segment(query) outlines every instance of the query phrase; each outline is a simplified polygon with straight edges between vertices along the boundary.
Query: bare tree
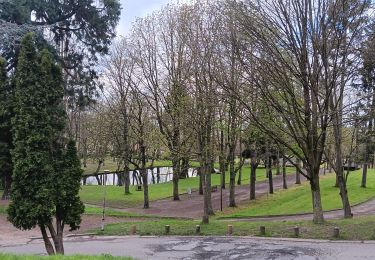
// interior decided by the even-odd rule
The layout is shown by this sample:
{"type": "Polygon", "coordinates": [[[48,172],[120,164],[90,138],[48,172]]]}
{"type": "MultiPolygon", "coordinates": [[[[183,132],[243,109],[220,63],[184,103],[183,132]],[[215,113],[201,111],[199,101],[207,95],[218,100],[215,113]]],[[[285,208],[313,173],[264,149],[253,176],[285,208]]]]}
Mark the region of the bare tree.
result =
{"type": "Polygon", "coordinates": [[[186,38],[187,36],[185,27],[187,23],[186,18],[185,10],[172,5],[169,5],[160,11],[143,19],[138,20],[133,29],[132,35],[133,43],[137,51],[135,54],[135,59],[139,68],[138,73],[142,83],[142,90],[150,107],[154,110],[155,117],[158,123],[160,131],[166,140],[166,144],[171,154],[173,169],[173,200],[179,200],[178,181],[180,177],[182,157],[186,155],[190,145],[190,134],[183,135],[181,129],[189,126],[189,121],[186,117],[187,113],[186,110],[189,106],[189,102],[187,90],[187,85],[190,75],[190,63],[189,56],[187,52],[186,38]]]}
{"type": "Polygon", "coordinates": [[[215,71],[215,47],[217,27],[217,22],[215,13],[210,11],[205,4],[200,3],[192,6],[190,19],[191,25],[189,29],[189,47],[191,52],[193,64],[193,80],[194,88],[193,96],[195,105],[194,109],[196,134],[197,138],[197,152],[200,165],[200,173],[202,177],[204,197],[204,211],[202,219],[203,223],[209,223],[209,215],[213,214],[211,198],[211,175],[213,171],[212,167],[214,158],[213,148],[214,149],[213,127],[215,120],[217,86],[214,79],[215,71]]]}
{"type": "Polygon", "coordinates": [[[135,81],[134,77],[135,63],[132,57],[132,51],[127,39],[124,38],[117,42],[113,45],[110,53],[103,62],[103,73],[105,81],[105,86],[107,86],[104,92],[104,96],[112,112],[119,115],[121,131],[121,133],[116,134],[118,147],[121,147],[123,163],[125,194],[130,194],[129,161],[131,157],[130,151],[129,128],[129,105],[128,96],[131,89],[134,88],[135,81]]]}
{"type": "Polygon", "coordinates": [[[137,155],[137,161],[133,157],[130,161],[136,168],[140,170],[140,173],[142,180],[144,196],[144,208],[149,208],[148,180],[148,174],[146,166],[147,156],[146,152],[147,150],[147,132],[151,129],[150,124],[151,124],[149,107],[147,106],[147,102],[142,94],[135,87],[130,91],[132,102],[132,112],[130,116],[131,129],[134,134],[136,142],[136,150],[138,151],[137,155]]]}
{"type": "MultiPolygon", "coordinates": [[[[238,21],[241,26],[244,39],[251,41],[254,47],[251,52],[245,50],[246,58],[243,63],[250,76],[249,84],[254,85],[260,90],[262,99],[271,114],[276,113],[284,123],[271,126],[278,128],[271,128],[263,122],[263,118],[251,117],[257,124],[270,138],[286,147],[294,154],[301,159],[307,170],[301,173],[309,180],[312,194],[314,222],[319,223],[324,221],[320,194],[319,175],[320,167],[326,139],[326,132],[332,119],[331,115],[332,111],[330,104],[340,78],[347,68],[344,64],[340,50],[344,48],[348,51],[353,47],[353,41],[343,40],[345,37],[341,31],[341,26],[336,26],[342,22],[340,5],[341,1],[324,1],[305,0],[301,1],[281,0],[275,0],[264,2],[248,1],[244,4],[232,4],[237,11],[238,21]],[[302,156],[283,138],[279,138],[276,132],[283,132],[296,142],[302,151],[302,156]]],[[[251,115],[255,113],[250,106],[246,106],[251,115]]],[[[242,97],[245,92],[240,92],[238,98],[242,97]]],[[[359,1],[358,4],[365,4],[365,1],[359,1]]],[[[340,108],[336,106],[335,111],[340,108]]]]}

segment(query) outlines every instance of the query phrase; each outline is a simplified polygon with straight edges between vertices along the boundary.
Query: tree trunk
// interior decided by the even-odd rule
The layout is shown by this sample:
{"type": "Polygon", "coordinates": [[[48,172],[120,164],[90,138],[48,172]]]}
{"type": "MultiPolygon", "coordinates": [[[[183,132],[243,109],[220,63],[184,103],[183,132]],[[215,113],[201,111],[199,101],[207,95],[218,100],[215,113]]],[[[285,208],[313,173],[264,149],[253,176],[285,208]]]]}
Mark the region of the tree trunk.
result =
{"type": "Polygon", "coordinates": [[[3,187],[3,191],[2,198],[0,199],[4,200],[8,200],[10,197],[11,183],[12,181],[11,172],[5,172],[2,177],[3,187]]]}
{"type": "Polygon", "coordinates": [[[148,178],[147,169],[142,169],[142,174],[143,186],[144,200],[144,204],[143,208],[147,209],[148,207],[149,209],[149,201],[148,184],[148,178]]]}
{"type": "Polygon", "coordinates": [[[282,165],[282,169],[283,185],[283,189],[287,189],[288,187],[287,188],[286,173],[286,163],[287,161],[284,155],[283,158],[282,165]]]}
{"type": "Polygon", "coordinates": [[[204,190],[203,188],[204,194],[204,210],[202,219],[202,223],[208,224],[209,222],[209,209],[208,200],[207,200],[209,195],[208,193],[209,189],[208,188],[207,171],[206,166],[202,166],[201,174],[202,176],[202,186],[204,186],[204,190]]]}
{"type": "Polygon", "coordinates": [[[256,195],[255,191],[256,191],[255,185],[256,181],[256,171],[258,164],[256,161],[256,156],[253,156],[251,159],[250,179],[250,200],[255,200],[256,195]]]}
{"type": "MultiPolygon", "coordinates": [[[[242,165],[239,169],[237,184],[237,185],[241,185],[242,181],[242,165]]],[[[240,137],[240,146],[239,144],[240,150],[240,164],[242,161],[242,148],[241,135],[240,137]]]]}
{"type": "Polygon", "coordinates": [[[114,182],[113,185],[122,186],[124,182],[123,174],[120,172],[121,168],[121,165],[122,163],[120,159],[119,160],[117,164],[116,177],[117,175],[117,181],[116,185],[114,182]]]}
{"type": "Polygon", "coordinates": [[[55,249],[56,254],[64,254],[63,237],[63,228],[61,225],[61,219],[60,221],[58,217],[57,218],[56,220],[57,234],[52,223],[49,223],[47,226],[51,235],[52,239],[54,243],[55,249]]]}
{"type": "Polygon", "coordinates": [[[150,169],[152,178],[152,184],[156,184],[154,170],[154,168],[152,168],[150,169]]]}
{"type": "MultiPolygon", "coordinates": [[[[295,184],[301,184],[300,173],[299,167],[296,167],[296,180],[295,184]]],[[[297,165],[300,166],[300,159],[297,159],[296,162],[297,165]]]]}
{"type": "Polygon", "coordinates": [[[64,255],[65,251],[64,249],[63,238],[63,226],[61,220],[57,220],[56,223],[57,228],[56,241],[54,241],[55,245],[56,253],[64,255]]]}
{"type": "Polygon", "coordinates": [[[234,159],[230,158],[229,162],[230,174],[230,186],[229,203],[229,207],[234,207],[236,206],[235,199],[235,175],[236,175],[234,167],[234,159]]]}
{"type": "Polygon", "coordinates": [[[220,154],[219,159],[221,178],[221,188],[224,189],[225,189],[225,174],[227,169],[226,166],[225,149],[224,131],[222,130],[220,130],[220,154]]]}
{"type": "Polygon", "coordinates": [[[41,225],[39,226],[41,231],[43,240],[45,245],[46,250],[48,255],[54,255],[55,253],[55,251],[51,242],[48,236],[46,229],[44,225],[41,225]]]}
{"type": "Polygon", "coordinates": [[[102,182],[101,177],[100,179],[98,175],[94,175],[97,181],[98,185],[102,185],[102,182]]]}
{"type": "Polygon", "coordinates": [[[88,177],[84,176],[82,178],[82,184],[85,185],[87,184],[87,178],[88,177]]]}
{"type": "Polygon", "coordinates": [[[361,187],[364,188],[366,188],[367,176],[367,170],[368,166],[367,161],[365,164],[364,162],[362,173],[361,187]]]}
{"type": "Polygon", "coordinates": [[[313,172],[310,182],[311,190],[312,194],[313,214],[313,222],[317,224],[320,224],[324,222],[323,210],[322,207],[320,190],[319,179],[319,175],[315,173],[315,176],[313,172]]]}
{"type": "Polygon", "coordinates": [[[332,118],[335,142],[336,156],[336,165],[335,163],[336,171],[336,184],[340,190],[340,196],[342,201],[344,212],[344,218],[351,218],[352,216],[351,207],[349,201],[348,195],[345,178],[344,177],[342,155],[342,129],[341,131],[342,123],[342,101],[340,98],[339,111],[335,110],[333,103],[333,96],[331,96],[331,105],[333,112],[332,118]]]}
{"type": "Polygon", "coordinates": [[[269,193],[272,194],[273,194],[273,184],[272,169],[272,165],[271,161],[272,161],[271,157],[268,157],[268,166],[266,170],[268,171],[269,188],[269,193]]]}
{"type": "Polygon", "coordinates": [[[157,167],[156,169],[157,179],[157,183],[160,183],[160,167],[157,167]]]}
{"type": "Polygon", "coordinates": [[[214,211],[212,206],[212,202],[211,185],[211,181],[212,167],[208,166],[207,165],[208,169],[207,174],[205,182],[206,185],[204,186],[207,188],[207,192],[205,196],[207,207],[208,215],[214,215],[214,211]]]}
{"type": "Polygon", "coordinates": [[[344,218],[352,218],[353,214],[352,213],[350,204],[349,200],[348,195],[346,184],[343,174],[337,176],[339,188],[340,188],[340,196],[342,201],[344,212],[344,218]]]}
{"type": "MultiPolygon", "coordinates": [[[[124,143],[123,151],[123,155],[122,153],[124,164],[124,189],[125,195],[129,195],[130,193],[130,186],[129,165],[130,156],[129,137],[129,119],[128,112],[127,103],[125,95],[121,92],[121,107],[123,118],[123,145],[124,143]]],[[[134,171],[133,173],[133,183],[134,181],[134,171]]]]}
{"type": "Polygon", "coordinates": [[[339,187],[339,182],[337,172],[336,173],[335,183],[334,187],[337,187],[335,188],[339,187]]]}
{"type": "Polygon", "coordinates": [[[122,186],[124,182],[123,173],[119,172],[116,173],[117,177],[117,186],[122,186]]]}
{"type": "Polygon", "coordinates": [[[181,172],[180,179],[185,179],[189,177],[188,175],[189,165],[189,158],[183,157],[182,160],[182,167],[181,172]]]}
{"type": "Polygon", "coordinates": [[[100,159],[98,163],[97,170],[96,168],[95,174],[96,175],[94,175],[98,183],[98,185],[102,185],[102,182],[98,175],[99,172],[103,163],[103,160],[100,159]]]}
{"type": "Polygon", "coordinates": [[[200,166],[197,170],[198,171],[199,179],[199,195],[203,195],[203,181],[204,183],[202,172],[202,170],[200,166]]]}
{"type": "Polygon", "coordinates": [[[130,182],[129,167],[127,164],[124,168],[124,177],[125,189],[125,193],[126,195],[130,194],[130,182]]]}
{"type": "Polygon", "coordinates": [[[144,145],[143,139],[139,141],[140,148],[141,164],[141,173],[143,185],[144,200],[144,204],[143,208],[147,209],[148,207],[149,209],[149,203],[148,184],[148,175],[146,167],[146,148],[144,145]]]}
{"type": "Polygon", "coordinates": [[[281,174],[280,167],[280,154],[278,150],[277,153],[277,157],[276,161],[277,159],[276,164],[276,175],[280,175],[281,174]]]}
{"type": "Polygon", "coordinates": [[[180,200],[179,195],[178,184],[179,184],[180,166],[180,162],[179,158],[174,158],[172,159],[173,173],[173,200],[180,200]]]}
{"type": "Polygon", "coordinates": [[[225,189],[225,176],[226,170],[225,166],[226,166],[225,160],[225,156],[220,156],[219,161],[220,166],[221,180],[221,188],[224,189],[225,189]]]}
{"type": "Polygon", "coordinates": [[[238,174],[237,185],[241,185],[242,181],[242,166],[239,170],[238,174]]]}

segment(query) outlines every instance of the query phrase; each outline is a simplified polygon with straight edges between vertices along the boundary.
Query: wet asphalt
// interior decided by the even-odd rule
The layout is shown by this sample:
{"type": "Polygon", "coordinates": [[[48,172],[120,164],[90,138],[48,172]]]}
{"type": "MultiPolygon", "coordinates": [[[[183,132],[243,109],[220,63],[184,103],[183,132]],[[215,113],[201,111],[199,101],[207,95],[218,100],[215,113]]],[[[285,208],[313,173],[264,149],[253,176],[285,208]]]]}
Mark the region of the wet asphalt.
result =
{"type": "MultiPolygon", "coordinates": [[[[284,260],[289,259],[301,260],[320,259],[375,259],[375,242],[345,241],[305,240],[286,239],[239,237],[141,237],[135,236],[113,237],[87,237],[66,238],[65,243],[65,248],[66,254],[87,254],[91,255],[110,254],[116,256],[129,256],[139,259],[182,259],[186,260],[191,259],[263,259],[267,260],[278,259],[284,260]]],[[[41,240],[32,240],[25,244],[0,247],[0,252],[8,252],[20,254],[29,254],[44,255],[45,251],[44,246],[41,240]]]]}

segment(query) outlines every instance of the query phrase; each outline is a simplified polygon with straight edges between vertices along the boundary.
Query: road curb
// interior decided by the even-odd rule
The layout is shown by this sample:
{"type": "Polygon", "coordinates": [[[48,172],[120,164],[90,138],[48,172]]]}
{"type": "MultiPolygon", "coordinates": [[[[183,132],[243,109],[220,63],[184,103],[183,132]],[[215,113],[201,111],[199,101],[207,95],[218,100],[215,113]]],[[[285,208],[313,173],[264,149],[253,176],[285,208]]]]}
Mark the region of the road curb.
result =
{"type": "MultiPolygon", "coordinates": [[[[304,243],[309,242],[318,244],[323,243],[327,243],[350,244],[375,244],[375,240],[341,240],[319,239],[314,239],[292,238],[265,237],[251,236],[154,236],[150,235],[146,236],[137,235],[115,236],[109,236],[91,235],[90,238],[93,239],[119,239],[128,238],[128,239],[135,238],[142,238],[146,239],[151,238],[163,238],[174,239],[195,238],[199,239],[212,238],[218,238],[231,240],[242,239],[251,239],[261,241],[273,241],[278,242],[276,241],[284,242],[282,241],[289,242],[299,242],[304,243]]],[[[85,236],[85,234],[81,234],[80,237],[85,236]]]]}

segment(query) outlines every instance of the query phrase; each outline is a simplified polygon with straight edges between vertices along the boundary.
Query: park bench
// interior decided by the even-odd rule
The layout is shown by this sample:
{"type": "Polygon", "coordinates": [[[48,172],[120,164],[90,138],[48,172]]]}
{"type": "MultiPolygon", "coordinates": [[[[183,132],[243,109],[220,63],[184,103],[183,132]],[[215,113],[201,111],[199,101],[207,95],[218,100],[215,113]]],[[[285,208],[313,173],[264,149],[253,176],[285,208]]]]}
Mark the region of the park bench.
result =
{"type": "Polygon", "coordinates": [[[218,187],[219,186],[215,185],[211,187],[211,192],[217,192],[218,188],[218,187]]]}
{"type": "Polygon", "coordinates": [[[142,191],[142,186],[141,185],[137,185],[136,190],[137,191],[142,191]]]}

